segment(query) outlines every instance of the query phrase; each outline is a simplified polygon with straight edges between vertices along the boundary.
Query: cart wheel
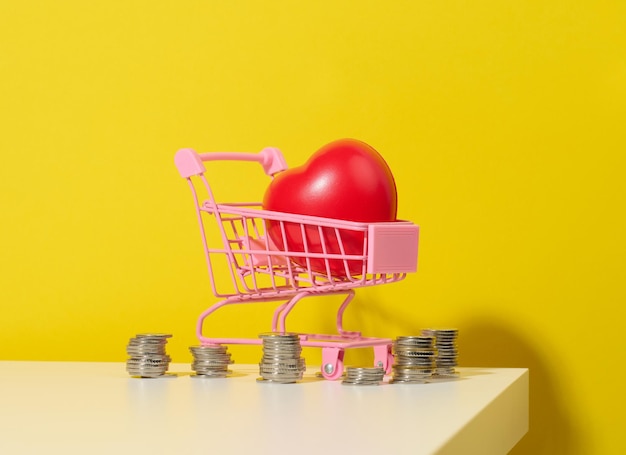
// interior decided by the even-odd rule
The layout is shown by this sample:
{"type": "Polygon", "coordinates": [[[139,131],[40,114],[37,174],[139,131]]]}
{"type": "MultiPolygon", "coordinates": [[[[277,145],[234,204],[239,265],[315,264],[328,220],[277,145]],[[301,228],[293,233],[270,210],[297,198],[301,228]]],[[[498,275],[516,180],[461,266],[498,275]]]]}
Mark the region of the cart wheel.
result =
{"type": "Polygon", "coordinates": [[[343,362],[344,354],[344,350],[337,348],[322,348],[322,362],[321,373],[324,378],[328,380],[336,380],[342,377],[344,366],[343,362]]]}
{"type": "Polygon", "coordinates": [[[386,345],[382,346],[374,346],[374,353],[375,357],[374,362],[374,366],[380,368],[384,368],[386,374],[390,374],[392,370],[392,366],[394,362],[394,357],[392,353],[392,345],[386,345]]]}

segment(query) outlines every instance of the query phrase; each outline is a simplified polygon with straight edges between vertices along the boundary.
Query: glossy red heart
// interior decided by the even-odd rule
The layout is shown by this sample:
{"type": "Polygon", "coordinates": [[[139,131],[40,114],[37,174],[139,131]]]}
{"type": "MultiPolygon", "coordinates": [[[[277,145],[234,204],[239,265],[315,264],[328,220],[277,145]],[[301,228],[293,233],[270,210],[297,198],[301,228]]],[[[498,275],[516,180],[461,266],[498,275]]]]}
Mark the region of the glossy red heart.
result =
{"type": "MultiPolygon", "coordinates": [[[[390,169],[380,154],[366,143],[352,139],[342,139],[327,144],[312,155],[304,165],[286,170],[276,175],[264,194],[263,209],[294,214],[310,215],[334,219],[362,222],[376,222],[395,221],[397,210],[397,193],[394,179],[390,169]]],[[[364,234],[359,232],[340,229],[340,237],[346,254],[363,255],[364,234]]],[[[304,242],[300,226],[295,223],[285,223],[285,238],[289,251],[304,252],[304,242]]],[[[309,252],[322,253],[322,240],[317,227],[306,226],[305,237],[309,252]]],[[[322,233],[327,253],[340,254],[341,250],[333,228],[323,228],[322,233]]],[[[268,222],[268,234],[276,246],[282,250],[285,246],[279,222],[268,222]]],[[[330,260],[331,274],[342,276],[347,275],[343,262],[339,260],[330,260]]],[[[328,273],[324,259],[311,259],[311,269],[322,274],[328,273]]],[[[362,261],[349,261],[348,268],[351,275],[360,274],[363,266],[362,261]]],[[[306,260],[295,261],[306,268],[306,260]]]]}

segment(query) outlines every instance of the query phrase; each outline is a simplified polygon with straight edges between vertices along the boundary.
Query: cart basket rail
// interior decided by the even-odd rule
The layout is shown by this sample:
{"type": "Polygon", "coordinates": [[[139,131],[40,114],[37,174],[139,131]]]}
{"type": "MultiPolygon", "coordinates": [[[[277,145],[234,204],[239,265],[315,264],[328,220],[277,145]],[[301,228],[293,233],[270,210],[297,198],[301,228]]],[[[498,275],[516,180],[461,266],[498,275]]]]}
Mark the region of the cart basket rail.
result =
{"type": "Polygon", "coordinates": [[[266,173],[270,176],[287,168],[284,158],[278,149],[267,148],[258,153],[240,153],[220,152],[199,154],[190,149],[182,149],[176,154],[175,162],[182,177],[187,180],[192,192],[213,292],[216,297],[235,297],[243,300],[285,297],[302,292],[321,293],[396,282],[417,269],[419,227],[408,221],[365,223],[263,210],[260,203],[217,203],[205,173],[204,162],[215,160],[255,161],[262,165],[266,173]],[[215,271],[224,266],[227,270],[225,284],[221,278],[219,286],[215,271]]]}

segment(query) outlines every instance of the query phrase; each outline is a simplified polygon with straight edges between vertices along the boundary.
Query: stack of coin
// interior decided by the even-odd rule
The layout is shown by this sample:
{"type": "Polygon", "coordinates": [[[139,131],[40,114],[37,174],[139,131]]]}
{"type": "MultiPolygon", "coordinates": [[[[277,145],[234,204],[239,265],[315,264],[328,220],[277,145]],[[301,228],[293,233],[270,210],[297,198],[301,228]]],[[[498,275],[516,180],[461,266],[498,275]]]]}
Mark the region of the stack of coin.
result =
{"type": "Polygon", "coordinates": [[[384,368],[376,367],[346,367],[346,375],[342,383],[346,385],[378,385],[383,381],[385,373],[384,368]]]}
{"type": "Polygon", "coordinates": [[[167,340],[173,335],[167,334],[148,334],[139,334],[130,340],[126,350],[130,358],[127,360],[126,369],[130,375],[145,378],[153,378],[162,376],[167,372],[171,358],[166,354],[165,347],[167,340]]]}
{"type": "Polygon", "coordinates": [[[452,328],[444,329],[426,329],[422,330],[422,334],[426,336],[431,336],[435,338],[435,346],[437,350],[436,363],[436,368],[434,372],[434,376],[439,377],[454,377],[459,375],[454,368],[457,366],[458,350],[457,345],[458,329],[452,328]]]}
{"type": "Polygon", "coordinates": [[[213,378],[225,378],[228,372],[228,365],[233,363],[231,358],[231,354],[227,352],[227,347],[223,345],[205,345],[203,346],[192,346],[189,349],[193,356],[192,369],[195,373],[194,377],[213,378]]]}
{"type": "Polygon", "coordinates": [[[432,375],[434,371],[436,351],[434,344],[435,339],[431,336],[400,336],[393,342],[394,362],[392,369],[392,376],[391,383],[425,383],[432,375]]]}
{"type": "Polygon", "coordinates": [[[260,380],[265,381],[279,383],[293,383],[301,379],[306,368],[304,358],[300,357],[302,350],[298,334],[273,332],[271,333],[264,333],[259,335],[263,342],[263,357],[259,364],[260,380]]]}

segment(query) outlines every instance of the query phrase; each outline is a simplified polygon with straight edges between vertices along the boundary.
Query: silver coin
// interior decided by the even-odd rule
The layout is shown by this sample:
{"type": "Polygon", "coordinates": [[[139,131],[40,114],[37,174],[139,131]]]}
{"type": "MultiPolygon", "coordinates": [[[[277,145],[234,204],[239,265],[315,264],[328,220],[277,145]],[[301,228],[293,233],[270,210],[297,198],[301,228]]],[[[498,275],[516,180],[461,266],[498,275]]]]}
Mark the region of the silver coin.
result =
{"type": "Polygon", "coordinates": [[[165,344],[169,341],[165,338],[157,337],[152,337],[144,336],[146,337],[141,337],[131,338],[128,343],[139,344],[145,344],[154,343],[161,344],[165,344]]]}
{"type": "Polygon", "coordinates": [[[231,357],[232,356],[222,356],[206,357],[196,356],[193,358],[197,361],[202,362],[207,362],[228,363],[232,363],[233,361],[231,357]]]}
{"type": "Polygon", "coordinates": [[[262,375],[301,375],[305,370],[300,368],[286,369],[269,368],[261,366],[259,368],[259,373],[262,375]]]}
{"type": "Polygon", "coordinates": [[[150,378],[164,376],[168,370],[171,359],[166,353],[165,347],[168,339],[172,336],[171,334],[151,333],[142,333],[130,339],[127,345],[126,350],[129,357],[126,362],[126,370],[132,376],[150,378]]]}
{"type": "Polygon", "coordinates": [[[160,364],[152,363],[139,363],[127,362],[127,368],[140,369],[152,369],[167,370],[169,366],[169,363],[158,363],[160,364]]]}
{"type": "Polygon", "coordinates": [[[345,377],[342,382],[342,384],[349,385],[378,385],[383,381],[385,373],[385,369],[378,367],[347,367],[345,377]]]}
{"type": "Polygon", "coordinates": [[[136,335],[137,338],[171,338],[173,334],[165,333],[141,333],[136,335]]]}
{"type": "Polygon", "coordinates": [[[437,367],[435,363],[431,363],[429,364],[425,364],[421,365],[415,364],[395,364],[391,367],[393,371],[411,371],[415,370],[416,371],[433,370],[437,367]]]}
{"type": "Polygon", "coordinates": [[[261,337],[263,341],[264,345],[268,346],[283,345],[292,345],[300,343],[300,340],[298,336],[284,336],[280,336],[268,337],[261,337]]]}
{"type": "Polygon", "coordinates": [[[263,356],[261,364],[268,366],[283,367],[281,366],[290,367],[297,367],[304,366],[305,362],[305,359],[300,357],[298,358],[287,358],[275,360],[273,359],[267,359],[263,356]]]}
{"type": "Polygon", "coordinates": [[[410,357],[435,357],[437,354],[437,352],[433,350],[406,350],[404,351],[398,351],[394,354],[396,354],[399,356],[410,357]]]}
{"type": "Polygon", "coordinates": [[[147,370],[149,371],[143,370],[135,370],[129,369],[128,372],[131,376],[150,377],[154,377],[161,376],[167,373],[166,372],[166,371],[161,370],[157,371],[147,370]]]}
{"type": "Polygon", "coordinates": [[[274,340],[281,339],[290,340],[297,339],[299,342],[299,335],[295,333],[287,332],[266,332],[258,335],[261,339],[274,340]]]}
{"type": "Polygon", "coordinates": [[[299,357],[302,352],[302,349],[280,349],[276,350],[263,350],[263,356],[268,357],[291,357],[291,358],[295,357],[299,357]]]}
{"type": "Polygon", "coordinates": [[[153,358],[142,356],[144,357],[131,357],[127,359],[127,363],[132,364],[166,364],[171,361],[169,357],[157,358],[153,358]]]}
{"type": "Polygon", "coordinates": [[[380,374],[384,374],[384,369],[381,367],[346,367],[346,372],[353,373],[360,373],[358,374],[365,373],[380,374]]]}
{"type": "Polygon", "coordinates": [[[158,341],[149,341],[141,342],[129,341],[126,348],[132,348],[143,349],[141,348],[150,349],[164,349],[167,344],[166,342],[158,341]]]}
{"type": "Polygon", "coordinates": [[[166,373],[166,370],[162,369],[138,369],[128,368],[127,371],[132,375],[145,376],[149,376],[162,375],[166,373]]]}
{"type": "Polygon", "coordinates": [[[422,334],[428,336],[444,335],[455,336],[459,333],[457,328],[425,328],[427,329],[422,329],[422,334]]]}
{"type": "Polygon", "coordinates": [[[439,357],[458,357],[458,350],[456,347],[452,349],[448,348],[442,348],[437,350],[437,353],[439,357]]]}
{"type": "Polygon", "coordinates": [[[212,348],[214,347],[208,348],[193,347],[188,349],[194,357],[219,357],[227,355],[230,356],[230,354],[225,347],[219,348],[212,348]]]}
{"type": "Polygon", "coordinates": [[[273,355],[269,356],[267,355],[263,355],[262,359],[267,362],[271,362],[278,363],[285,361],[288,361],[294,359],[300,358],[300,353],[293,353],[295,354],[273,355]]]}
{"type": "Polygon", "coordinates": [[[353,380],[345,379],[341,381],[343,385],[367,386],[371,386],[369,385],[375,386],[379,385],[383,382],[382,381],[372,380],[353,380]]]}
{"type": "Polygon", "coordinates": [[[198,373],[190,375],[190,377],[194,378],[203,379],[213,379],[222,378],[226,378],[229,376],[225,373],[207,374],[203,374],[198,373]]]}
{"type": "Polygon", "coordinates": [[[193,371],[198,374],[204,374],[208,375],[215,374],[220,374],[225,373],[229,371],[228,368],[194,368],[193,371]]]}
{"type": "Polygon", "coordinates": [[[266,371],[301,371],[305,369],[305,364],[286,365],[266,364],[262,362],[258,366],[266,371]]]}
{"type": "Polygon", "coordinates": [[[166,375],[165,373],[161,374],[149,374],[139,373],[137,374],[129,373],[131,377],[142,378],[156,378],[165,377],[166,375]]]}
{"type": "Polygon", "coordinates": [[[429,336],[423,335],[421,336],[403,336],[395,338],[394,344],[402,346],[432,346],[435,341],[435,336],[429,336]]]}
{"type": "Polygon", "coordinates": [[[259,373],[262,381],[269,381],[279,383],[292,383],[302,379],[303,373],[306,369],[305,360],[301,357],[302,349],[299,335],[292,333],[284,333],[272,332],[270,333],[263,333],[258,336],[262,339],[262,344],[263,356],[259,364],[259,373]]]}
{"type": "Polygon", "coordinates": [[[131,347],[126,350],[128,355],[135,356],[139,356],[166,355],[166,350],[163,348],[155,349],[151,349],[135,348],[131,347]]]}
{"type": "Polygon", "coordinates": [[[263,375],[278,375],[283,376],[287,375],[296,376],[300,375],[305,371],[299,368],[285,369],[281,369],[269,367],[259,366],[259,372],[263,375]]]}
{"type": "Polygon", "coordinates": [[[232,357],[230,353],[222,353],[214,352],[216,353],[196,352],[192,352],[192,356],[195,358],[202,359],[229,359],[232,357]]]}
{"type": "Polygon", "coordinates": [[[225,370],[228,368],[228,364],[208,364],[204,363],[192,362],[191,366],[194,371],[197,371],[201,369],[204,370],[225,370]]]}
{"type": "Polygon", "coordinates": [[[135,342],[131,341],[127,344],[127,348],[144,349],[164,349],[167,344],[166,342],[155,341],[143,342],[135,342]]]}
{"type": "Polygon", "coordinates": [[[297,379],[270,379],[262,377],[258,378],[257,377],[257,382],[260,383],[266,383],[285,384],[292,384],[297,383],[297,379]]]}
{"type": "Polygon", "coordinates": [[[153,359],[148,357],[142,356],[144,357],[131,357],[127,359],[127,364],[134,364],[157,365],[165,365],[170,363],[170,358],[157,358],[153,359]]]}
{"type": "Polygon", "coordinates": [[[132,341],[127,344],[127,348],[142,349],[165,349],[165,348],[167,344],[166,342],[160,342],[156,341],[152,342],[132,342],[132,341]]]}
{"type": "Polygon", "coordinates": [[[393,378],[388,382],[391,384],[424,384],[428,383],[428,381],[424,379],[425,380],[405,380],[393,378]]]}
{"type": "Polygon", "coordinates": [[[434,373],[434,369],[428,369],[418,370],[414,369],[412,370],[400,369],[396,369],[392,371],[394,379],[396,377],[428,377],[434,373]]]}
{"type": "Polygon", "coordinates": [[[193,355],[193,358],[200,360],[214,360],[227,361],[232,359],[232,357],[230,353],[226,354],[222,354],[206,355],[201,355],[199,354],[193,355]]]}
{"type": "Polygon", "coordinates": [[[210,367],[212,366],[216,367],[218,366],[222,366],[226,367],[226,366],[231,364],[231,362],[230,361],[210,360],[204,360],[195,359],[192,363],[193,365],[210,367]]]}
{"type": "Polygon", "coordinates": [[[188,350],[192,353],[193,359],[191,367],[195,374],[191,377],[222,378],[227,377],[228,366],[234,362],[230,354],[227,350],[227,346],[215,344],[216,345],[209,345],[191,346],[188,350]]]}
{"type": "Polygon", "coordinates": [[[303,372],[299,370],[276,370],[260,368],[259,370],[259,374],[264,377],[302,377],[303,372]]]}
{"type": "Polygon", "coordinates": [[[437,373],[432,376],[432,378],[436,379],[439,378],[458,378],[460,377],[460,373],[458,372],[455,372],[451,373],[437,373]]]}

